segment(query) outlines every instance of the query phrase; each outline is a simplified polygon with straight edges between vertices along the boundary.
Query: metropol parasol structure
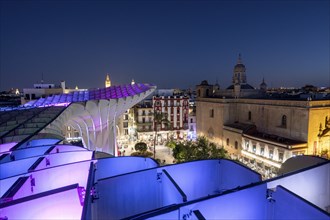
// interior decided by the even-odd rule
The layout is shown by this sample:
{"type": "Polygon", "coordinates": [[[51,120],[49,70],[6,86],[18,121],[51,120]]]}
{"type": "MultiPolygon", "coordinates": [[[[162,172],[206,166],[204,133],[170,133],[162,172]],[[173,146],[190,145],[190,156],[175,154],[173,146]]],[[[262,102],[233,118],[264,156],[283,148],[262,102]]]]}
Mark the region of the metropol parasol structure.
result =
{"type": "MultiPolygon", "coordinates": [[[[90,150],[96,150],[108,153],[113,155],[117,155],[116,144],[116,122],[117,118],[130,108],[150,95],[157,87],[149,84],[136,83],[134,84],[122,85],[84,91],[76,91],[66,94],[60,94],[34,100],[27,103],[14,111],[17,113],[17,117],[13,116],[10,118],[11,123],[18,126],[8,126],[3,128],[0,143],[16,143],[16,148],[23,146],[28,145],[31,140],[41,137],[54,137],[63,140],[67,126],[71,126],[78,131],[83,143],[84,147],[90,150]],[[33,117],[27,116],[28,120],[23,122],[18,118],[22,117],[22,112],[28,115],[32,113],[33,117]]],[[[13,111],[3,111],[3,119],[8,115],[14,115],[13,111]]]]}

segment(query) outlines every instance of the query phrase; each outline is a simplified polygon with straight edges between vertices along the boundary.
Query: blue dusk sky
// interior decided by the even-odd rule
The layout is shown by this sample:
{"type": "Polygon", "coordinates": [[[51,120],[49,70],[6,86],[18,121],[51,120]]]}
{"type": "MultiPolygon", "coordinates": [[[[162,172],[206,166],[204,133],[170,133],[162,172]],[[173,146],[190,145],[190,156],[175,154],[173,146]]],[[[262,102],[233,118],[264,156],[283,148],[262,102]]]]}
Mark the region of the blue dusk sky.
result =
{"type": "Polygon", "coordinates": [[[240,52],[247,71],[247,82],[253,86],[258,87],[264,77],[269,87],[301,87],[308,83],[317,86],[329,86],[330,82],[329,32],[330,28],[330,4],[328,0],[294,1],[187,1],[88,1],[60,0],[30,1],[0,0],[0,91],[16,88],[28,88],[40,81],[43,75],[44,82],[57,84],[64,79],[69,87],[90,88],[104,87],[105,75],[109,73],[113,84],[127,84],[133,79],[137,82],[155,83],[159,88],[192,88],[206,78],[212,85],[217,79],[222,89],[230,85],[234,66],[240,52]]]}

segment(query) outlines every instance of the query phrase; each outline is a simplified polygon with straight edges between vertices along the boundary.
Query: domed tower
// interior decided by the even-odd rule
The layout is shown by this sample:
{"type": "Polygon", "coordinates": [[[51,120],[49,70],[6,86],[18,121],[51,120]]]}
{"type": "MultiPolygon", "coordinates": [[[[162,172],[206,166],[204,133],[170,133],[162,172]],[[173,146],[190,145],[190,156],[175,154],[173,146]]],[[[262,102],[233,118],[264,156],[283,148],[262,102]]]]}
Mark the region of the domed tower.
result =
{"type": "Polygon", "coordinates": [[[242,60],[241,55],[240,53],[238,59],[237,63],[234,68],[233,77],[233,81],[232,79],[233,84],[245,84],[247,83],[246,76],[246,69],[244,64],[242,64],[242,60]]]}

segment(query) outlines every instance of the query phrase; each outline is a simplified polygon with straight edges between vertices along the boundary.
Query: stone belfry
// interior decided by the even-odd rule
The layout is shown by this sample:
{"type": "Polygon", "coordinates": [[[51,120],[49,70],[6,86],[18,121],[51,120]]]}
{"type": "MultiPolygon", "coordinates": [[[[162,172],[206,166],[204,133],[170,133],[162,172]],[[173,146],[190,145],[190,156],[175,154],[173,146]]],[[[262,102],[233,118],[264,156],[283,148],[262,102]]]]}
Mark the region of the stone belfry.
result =
{"type": "Polygon", "coordinates": [[[246,69],[244,64],[242,62],[241,54],[239,54],[237,63],[234,68],[233,77],[233,84],[245,84],[247,83],[246,76],[246,72],[245,74],[246,69]]]}
{"type": "Polygon", "coordinates": [[[107,74],[105,82],[105,88],[107,88],[111,86],[111,81],[109,75],[110,74],[107,74]]]}

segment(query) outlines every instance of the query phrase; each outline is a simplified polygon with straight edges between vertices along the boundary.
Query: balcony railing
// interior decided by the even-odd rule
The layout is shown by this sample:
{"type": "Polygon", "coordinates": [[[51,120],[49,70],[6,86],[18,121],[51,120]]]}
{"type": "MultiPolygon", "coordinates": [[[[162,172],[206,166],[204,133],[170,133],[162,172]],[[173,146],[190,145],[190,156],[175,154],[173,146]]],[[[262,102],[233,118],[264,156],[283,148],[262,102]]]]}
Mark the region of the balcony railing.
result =
{"type": "Polygon", "coordinates": [[[137,125],[153,125],[153,122],[137,122],[137,125]]]}

